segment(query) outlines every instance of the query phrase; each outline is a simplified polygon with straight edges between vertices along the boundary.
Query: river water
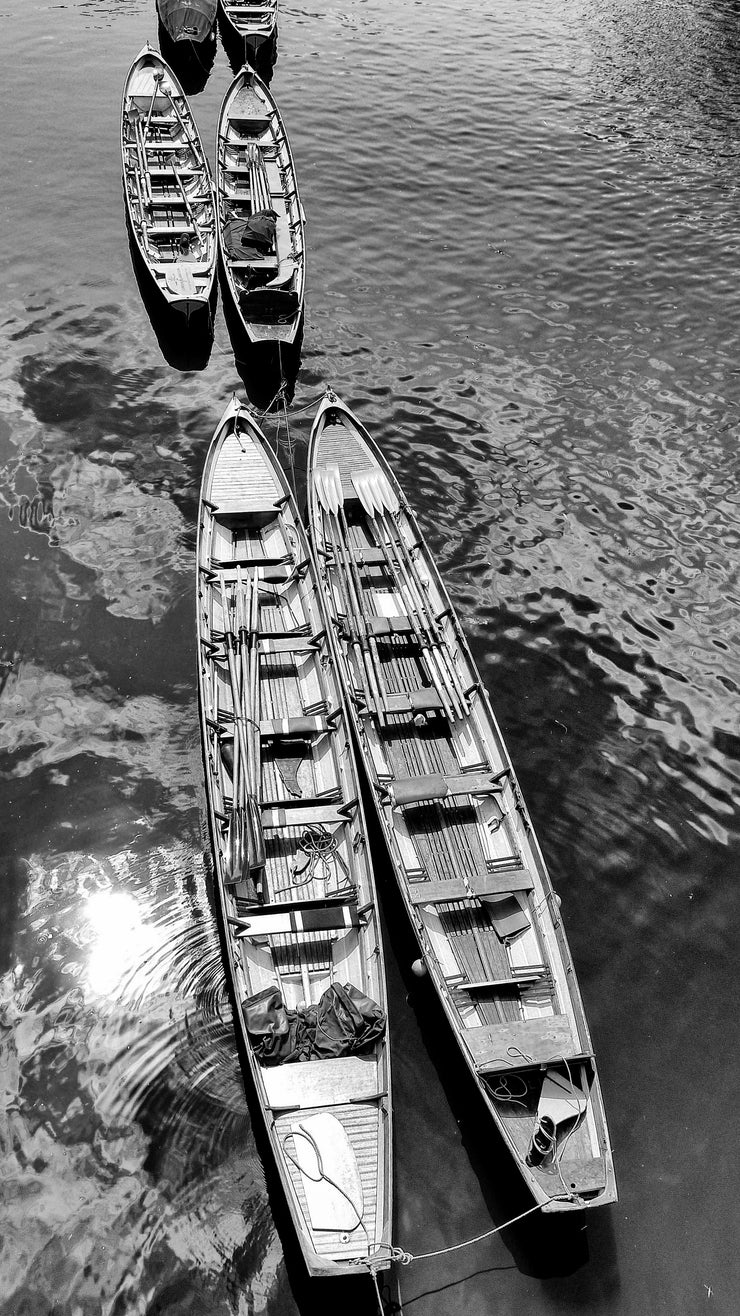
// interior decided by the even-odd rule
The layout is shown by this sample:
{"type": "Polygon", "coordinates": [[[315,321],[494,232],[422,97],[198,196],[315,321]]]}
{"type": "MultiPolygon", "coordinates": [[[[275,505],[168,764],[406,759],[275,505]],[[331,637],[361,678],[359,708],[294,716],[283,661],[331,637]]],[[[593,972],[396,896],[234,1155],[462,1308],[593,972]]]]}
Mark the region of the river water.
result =
{"type": "MultiPolygon", "coordinates": [[[[416,1316],[549,1316],[566,1313],[686,1316],[740,1311],[736,934],[740,829],[740,453],[740,6],[733,0],[426,0],[366,0],[350,7],[283,4],[273,87],[291,138],[308,224],[308,306],[288,425],[264,420],[299,488],[314,400],[330,382],[378,437],[429,537],[491,694],[558,890],[600,1065],[620,1191],[619,1204],[565,1225],[537,1215],[469,1247],[401,1267],[384,1297],[416,1316]]],[[[3,8],[0,373],[0,618],[0,830],[0,1310],[3,1316],[236,1316],[377,1310],[361,1286],[306,1290],[245,1098],[205,866],[194,649],[194,532],[200,471],[214,425],[235,388],[262,410],[271,397],[270,369],[235,357],[220,301],[212,341],[188,346],[164,330],[136,284],[122,206],[118,136],[122,79],[145,40],[159,40],[154,0],[7,1],[3,8]]],[[[529,1204],[468,1091],[423,987],[408,973],[412,950],[392,919],[388,953],[395,1055],[397,1243],[413,1254],[438,1252],[502,1225],[529,1204]]],[[[192,105],[209,150],[232,66],[220,35],[211,67],[187,71],[192,105]]]]}

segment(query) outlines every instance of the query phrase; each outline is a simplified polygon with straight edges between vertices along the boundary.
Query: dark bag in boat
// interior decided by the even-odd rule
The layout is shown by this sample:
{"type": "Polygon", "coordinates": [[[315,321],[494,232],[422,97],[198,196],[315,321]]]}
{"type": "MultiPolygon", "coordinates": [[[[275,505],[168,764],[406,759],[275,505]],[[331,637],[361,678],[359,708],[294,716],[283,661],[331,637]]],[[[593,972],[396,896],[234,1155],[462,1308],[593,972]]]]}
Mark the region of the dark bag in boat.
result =
{"type": "Polygon", "coordinates": [[[243,1017],[255,1053],[263,1065],[277,1064],[299,1059],[300,1045],[298,1035],[300,1022],[295,1012],[286,1009],[278,987],[269,987],[242,1002],[243,1017]]]}
{"type": "Polygon", "coordinates": [[[242,1012],[254,1052],[261,1064],[269,1065],[344,1056],[369,1049],[384,1032],[386,1024],[385,1015],[378,1005],[352,985],[333,984],[322,995],[317,1005],[287,1010],[278,987],[270,987],[242,1002],[242,1012]]]}
{"type": "Polygon", "coordinates": [[[314,1009],[316,1022],[311,1057],[320,1058],[343,1056],[369,1049],[384,1032],[386,1023],[385,1015],[377,1004],[351,984],[341,985],[335,982],[325,991],[314,1009]]]}
{"type": "Polygon", "coordinates": [[[222,237],[225,251],[230,258],[243,260],[252,257],[258,259],[274,251],[276,234],[276,212],[269,210],[256,212],[245,219],[232,219],[223,226],[222,237]]]}

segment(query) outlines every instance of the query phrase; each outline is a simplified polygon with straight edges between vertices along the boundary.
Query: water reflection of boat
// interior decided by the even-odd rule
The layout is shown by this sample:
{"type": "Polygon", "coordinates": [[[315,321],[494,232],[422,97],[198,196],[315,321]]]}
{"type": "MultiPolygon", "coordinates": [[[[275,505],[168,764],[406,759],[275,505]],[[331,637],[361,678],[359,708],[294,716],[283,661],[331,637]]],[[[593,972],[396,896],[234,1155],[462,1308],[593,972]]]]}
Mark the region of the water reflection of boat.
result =
{"type": "Polygon", "coordinates": [[[337,638],[349,705],[402,898],[421,951],[420,970],[427,970],[469,1070],[531,1193],[544,1211],[577,1210],[615,1201],[616,1187],[607,1127],[593,1049],[557,902],[506,748],[461,628],[419,528],[386,461],[366,430],[331,391],[319,406],[310,441],[308,503],[313,546],[318,555],[333,633],[337,638]]]}
{"type": "Polygon", "coordinates": [[[157,0],[157,9],[161,23],[173,42],[202,43],[215,38],[215,22],[218,5],[218,0],[157,0]]]}
{"type": "Polygon", "coordinates": [[[191,313],[186,333],[183,332],[183,317],[181,312],[169,306],[152,282],[150,271],[143,259],[127,217],[127,227],[130,254],[135,277],[141,298],[164,358],[172,367],[181,371],[199,371],[205,369],[210,358],[214,339],[214,321],[217,299],[217,294],[215,281],[210,299],[198,311],[191,313]]]}
{"type": "Polygon", "coordinates": [[[248,61],[263,74],[271,69],[276,57],[278,26],[278,0],[219,0],[219,26],[227,53],[231,50],[238,54],[239,66],[248,61]]]}
{"type": "Polygon", "coordinates": [[[174,41],[159,20],[158,25],[158,37],[160,53],[177,77],[186,95],[190,96],[198,94],[205,86],[215,61],[217,46],[215,25],[212,31],[212,38],[199,43],[184,41],[174,41]]]}
{"type": "Polygon", "coordinates": [[[389,1265],[392,1190],[391,1117],[384,964],[372,871],[351,741],[308,546],[286,478],[251,415],[234,398],[219,423],[205,463],[199,512],[197,604],[201,730],[216,890],[221,913],[236,1021],[284,1193],[310,1275],[335,1276],[382,1270],[389,1265]]]}
{"type": "Polygon", "coordinates": [[[282,397],[288,405],[292,402],[301,361],[303,333],[303,319],[299,324],[295,339],[289,344],[282,342],[252,342],[248,337],[221,270],[219,279],[222,311],[234,353],[234,363],[251,404],[262,412],[278,399],[282,397]]]}
{"type": "Polygon", "coordinates": [[[292,344],[297,335],[303,311],[305,272],[304,215],[298,191],[292,153],[276,103],[262,79],[247,66],[234,79],[224,98],[218,123],[216,188],[220,253],[228,289],[247,337],[253,342],[270,341],[292,344]]]}
{"type": "Polygon", "coordinates": [[[121,141],[124,193],[131,231],[152,280],[167,305],[188,318],[207,307],[214,288],[217,250],[213,190],[209,166],[184,92],[172,70],[147,43],[130,68],[124,87],[121,115],[121,141]]]}

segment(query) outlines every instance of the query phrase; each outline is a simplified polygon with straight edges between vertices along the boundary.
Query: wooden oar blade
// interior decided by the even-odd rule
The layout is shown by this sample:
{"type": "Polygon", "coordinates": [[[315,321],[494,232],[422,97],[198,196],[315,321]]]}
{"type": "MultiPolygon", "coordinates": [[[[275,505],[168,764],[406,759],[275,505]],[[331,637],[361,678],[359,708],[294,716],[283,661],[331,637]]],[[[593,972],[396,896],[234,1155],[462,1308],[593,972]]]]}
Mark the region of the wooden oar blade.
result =
{"type": "Polygon", "coordinates": [[[380,509],[389,511],[393,516],[399,511],[400,503],[386,475],[381,471],[376,469],[370,472],[370,479],[375,497],[380,509]]]}
{"type": "Polygon", "coordinates": [[[365,512],[373,520],[376,515],[376,509],[370,477],[370,472],[359,472],[352,475],[352,482],[365,512]]]}
{"type": "Polygon", "coordinates": [[[336,513],[344,502],[344,494],[340,471],[336,464],[326,468],[326,477],[331,489],[333,503],[336,513]]]}
{"type": "Polygon", "coordinates": [[[335,500],[335,491],[328,478],[328,472],[325,470],[316,470],[314,479],[319,500],[323,509],[333,515],[337,514],[339,504],[335,500]]]}

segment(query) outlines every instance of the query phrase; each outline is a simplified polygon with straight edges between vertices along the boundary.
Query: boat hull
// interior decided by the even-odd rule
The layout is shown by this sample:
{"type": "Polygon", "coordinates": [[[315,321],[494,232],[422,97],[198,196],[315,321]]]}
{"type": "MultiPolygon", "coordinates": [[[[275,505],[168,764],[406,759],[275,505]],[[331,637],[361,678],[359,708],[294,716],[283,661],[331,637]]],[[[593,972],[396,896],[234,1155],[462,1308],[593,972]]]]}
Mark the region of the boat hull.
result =
{"type": "Polygon", "coordinates": [[[304,216],[289,142],[276,104],[266,84],[246,65],[233,81],[224,98],[218,123],[216,188],[220,253],[225,282],[241,326],[250,343],[271,342],[294,344],[302,324],[305,284],[304,216]],[[262,231],[255,233],[255,225],[262,225],[262,231]]]}
{"type": "Polygon", "coordinates": [[[345,717],[308,544],[284,476],[250,414],[234,400],[220,421],[205,463],[199,510],[197,596],[200,722],[215,888],[227,951],[225,960],[234,1002],[234,1015],[271,1150],[309,1275],[327,1277],[381,1270],[389,1265],[392,1213],[392,1118],[388,1032],[381,1024],[387,1013],[383,949],[349,725],[345,717]],[[275,1064],[258,1026],[263,1009],[271,1021],[284,1018],[275,1003],[276,993],[297,1027],[333,997],[359,999],[372,1024],[370,1042],[306,1059],[275,1064]],[[243,849],[237,838],[241,809],[250,820],[243,849]]]}
{"type": "Polygon", "coordinates": [[[218,5],[217,0],[157,0],[157,9],[163,27],[172,41],[176,43],[193,43],[198,44],[215,39],[215,23],[218,5]]]}
{"type": "Polygon", "coordinates": [[[187,99],[175,74],[158,53],[146,45],[132,65],[124,85],[121,112],[121,146],[124,196],[130,232],[146,271],[167,306],[187,319],[209,309],[214,291],[217,259],[216,214],[210,170],[187,99]]]}
{"type": "Polygon", "coordinates": [[[419,528],[387,463],[366,429],[331,392],[319,406],[310,441],[308,511],[311,540],[318,559],[347,699],[401,896],[429,976],[477,1089],[537,1204],[548,1213],[580,1210],[616,1200],[616,1184],[601,1090],[589,1032],[557,900],[501,733],[453,608],[419,528]]]}

